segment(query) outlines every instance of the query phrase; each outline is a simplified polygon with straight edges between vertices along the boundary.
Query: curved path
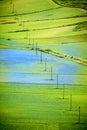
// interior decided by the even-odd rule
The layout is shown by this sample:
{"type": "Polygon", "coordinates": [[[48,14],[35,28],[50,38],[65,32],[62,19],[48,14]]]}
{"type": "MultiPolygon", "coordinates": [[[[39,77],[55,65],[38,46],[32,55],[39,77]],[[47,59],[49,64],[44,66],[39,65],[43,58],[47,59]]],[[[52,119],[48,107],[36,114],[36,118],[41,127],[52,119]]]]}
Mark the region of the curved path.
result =
{"type": "Polygon", "coordinates": [[[15,46],[17,47],[12,46],[14,47],[10,46],[10,47],[7,45],[7,46],[3,44],[2,44],[1,48],[13,48],[18,49],[30,50],[34,50],[39,51],[53,55],[61,58],[64,58],[71,61],[75,62],[79,64],[87,67],[87,60],[86,59],[82,59],[77,57],[71,56],[64,53],[63,53],[53,50],[45,48],[37,48],[39,47],[35,48],[34,49],[34,44],[33,47],[27,47],[17,46],[19,47],[15,46]]]}
{"type": "Polygon", "coordinates": [[[83,65],[87,67],[87,60],[82,59],[68,55],[60,52],[48,49],[43,49],[37,48],[37,50],[47,53],[52,55],[57,56],[61,58],[66,58],[64,59],[70,60],[79,64],[83,65]]]}

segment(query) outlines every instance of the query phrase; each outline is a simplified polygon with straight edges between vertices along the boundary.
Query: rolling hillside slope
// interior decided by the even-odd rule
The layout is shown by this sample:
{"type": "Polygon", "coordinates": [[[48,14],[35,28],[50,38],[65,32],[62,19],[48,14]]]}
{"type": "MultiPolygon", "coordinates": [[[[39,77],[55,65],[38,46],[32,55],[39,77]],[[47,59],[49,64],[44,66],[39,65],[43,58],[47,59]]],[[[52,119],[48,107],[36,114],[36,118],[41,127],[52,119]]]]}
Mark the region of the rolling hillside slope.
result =
{"type": "Polygon", "coordinates": [[[62,4],[61,3],[57,4],[52,0],[0,0],[0,130],[87,130],[87,13],[85,9],[81,8],[77,8],[70,5],[62,4]]]}
{"type": "Polygon", "coordinates": [[[64,6],[68,6],[80,8],[87,9],[87,5],[86,7],[87,1],[85,0],[52,0],[57,4],[59,4],[64,6]]]}
{"type": "MultiPolygon", "coordinates": [[[[44,43],[45,45],[45,46],[47,49],[49,44],[51,46],[52,43],[52,48],[55,49],[53,45],[55,43],[57,47],[58,42],[59,44],[64,43],[83,43],[87,41],[87,17],[86,10],[78,8],[61,6],[56,4],[51,0],[30,0],[32,1],[25,0],[27,1],[21,0],[4,0],[0,1],[0,11],[1,9],[0,16],[0,30],[1,28],[0,35],[0,39],[15,41],[22,43],[26,43],[23,45],[27,46],[27,44],[29,44],[38,43],[39,47],[41,44],[44,48],[44,43]]],[[[3,47],[4,42],[1,41],[0,47],[3,47]]]]}

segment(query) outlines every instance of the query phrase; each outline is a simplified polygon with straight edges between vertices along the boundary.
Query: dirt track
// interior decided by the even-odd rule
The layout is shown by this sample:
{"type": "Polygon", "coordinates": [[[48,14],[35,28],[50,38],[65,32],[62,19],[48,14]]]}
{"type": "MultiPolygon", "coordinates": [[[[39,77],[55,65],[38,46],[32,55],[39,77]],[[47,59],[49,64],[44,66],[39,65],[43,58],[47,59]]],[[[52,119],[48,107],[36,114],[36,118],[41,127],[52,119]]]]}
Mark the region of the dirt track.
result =
{"type": "Polygon", "coordinates": [[[58,57],[68,59],[66,60],[70,60],[79,64],[83,65],[87,67],[87,60],[82,59],[68,55],[65,54],[60,52],[48,49],[39,49],[38,47],[38,50],[44,52],[58,57]]]}

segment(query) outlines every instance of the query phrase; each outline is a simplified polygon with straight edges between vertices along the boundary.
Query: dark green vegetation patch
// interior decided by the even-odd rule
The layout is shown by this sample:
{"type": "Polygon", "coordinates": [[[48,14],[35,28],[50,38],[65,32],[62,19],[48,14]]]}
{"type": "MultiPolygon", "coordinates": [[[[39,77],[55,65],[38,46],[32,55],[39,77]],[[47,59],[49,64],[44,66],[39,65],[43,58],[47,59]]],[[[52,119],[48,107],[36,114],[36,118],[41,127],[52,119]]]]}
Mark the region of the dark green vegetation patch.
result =
{"type": "Polygon", "coordinates": [[[83,30],[87,30],[87,22],[86,21],[84,22],[77,23],[79,24],[75,27],[74,31],[78,31],[79,29],[79,31],[83,30]]]}
{"type": "Polygon", "coordinates": [[[87,0],[52,0],[56,3],[64,6],[69,6],[79,8],[87,9],[87,5],[86,7],[87,3],[87,0]]]}

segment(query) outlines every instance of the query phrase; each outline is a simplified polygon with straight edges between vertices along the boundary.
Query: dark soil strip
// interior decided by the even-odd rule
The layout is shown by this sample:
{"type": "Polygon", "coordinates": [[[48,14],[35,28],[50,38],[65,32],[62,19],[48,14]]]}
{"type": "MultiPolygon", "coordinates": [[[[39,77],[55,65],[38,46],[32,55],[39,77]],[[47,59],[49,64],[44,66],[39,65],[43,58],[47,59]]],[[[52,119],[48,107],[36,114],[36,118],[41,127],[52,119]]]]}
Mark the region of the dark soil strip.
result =
{"type": "MultiPolygon", "coordinates": [[[[23,21],[24,23],[29,22],[34,22],[45,21],[56,20],[67,19],[76,18],[80,18],[85,17],[86,19],[87,15],[80,15],[82,16],[79,15],[77,16],[68,17],[58,18],[54,18],[46,19],[48,18],[44,19],[40,19],[36,20],[38,19],[34,20],[29,20],[23,21]]],[[[3,22],[0,24],[16,24],[18,22],[11,22],[7,21],[9,22],[3,22]]]]}
{"type": "Polygon", "coordinates": [[[1,17],[9,17],[22,15],[32,14],[39,13],[47,11],[53,10],[61,8],[62,7],[58,7],[56,8],[52,8],[43,10],[31,12],[29,14],[29,12],[17,14],[13,14],[0,16],[1,17]]]}
{"type": "Polygon", "coordinates": [[[78,23],[70,24],[58,26],[49,27],[45,28],[41,28],[33,29],[21,30],[10,31],[7,33],[14,33],[19,32],[32,31],[42,30],[53,29],[58,28],[71,26],[78,25],[80,23],[82,22],[80,22],[78,23]]]}

